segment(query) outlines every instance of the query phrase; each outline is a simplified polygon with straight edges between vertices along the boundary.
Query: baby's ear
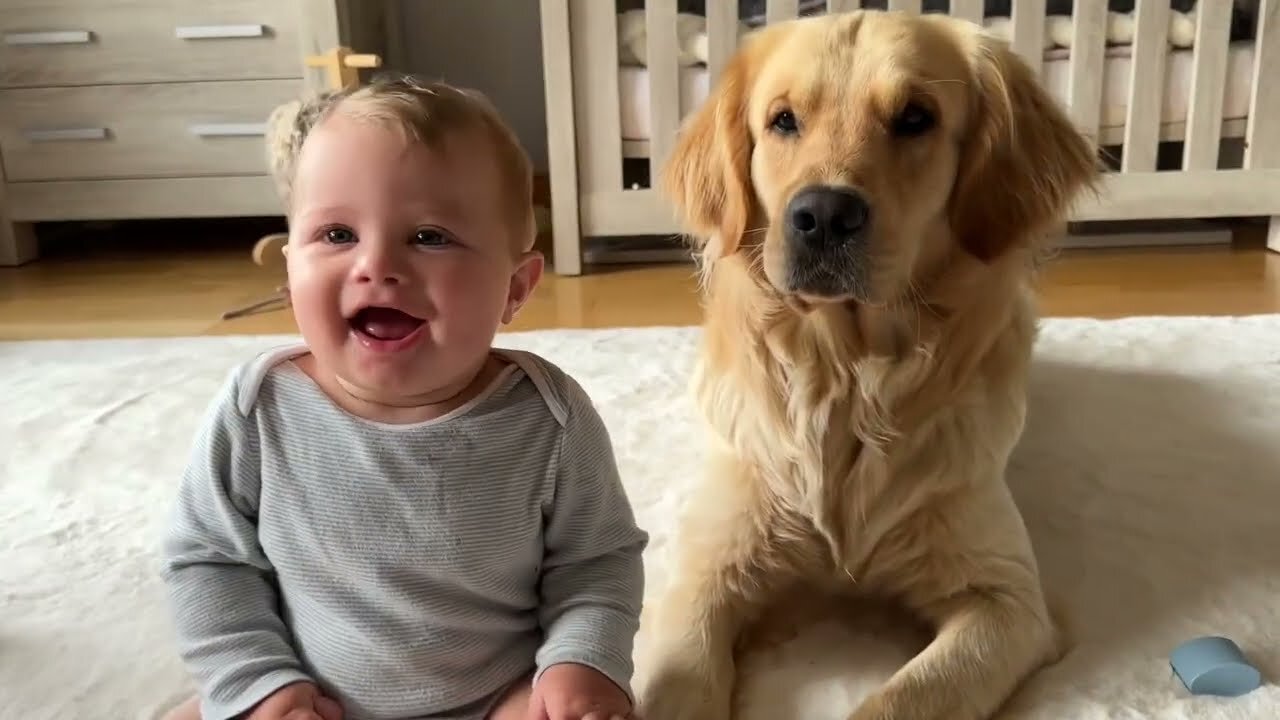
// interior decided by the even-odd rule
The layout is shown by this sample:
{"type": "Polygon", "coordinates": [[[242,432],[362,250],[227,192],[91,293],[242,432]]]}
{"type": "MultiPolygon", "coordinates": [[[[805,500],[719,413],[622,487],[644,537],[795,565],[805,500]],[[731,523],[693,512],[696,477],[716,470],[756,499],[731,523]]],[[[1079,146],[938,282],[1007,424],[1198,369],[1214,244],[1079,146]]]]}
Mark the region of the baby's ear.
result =
{"type": "Polygon", "coordinates": [[[296,159],[309,132],[333,104],[339,93],[332,91],[325,91],[305,100],[294,100],[274,108],[267,118],[266,149],[267,166],[272,177],[280,200],[286,209],[289,207],[296,159]]]}
{"type": "Polygon", "coordinates": [[[523,254],[519,260],[511,278],[508,293],[507,305],[501,318],[503,324],[510,324],[520,310],[528,300],[539,283],[544,271],[545,259],[541,252],[535,251],[530,251],[523,254]]]}

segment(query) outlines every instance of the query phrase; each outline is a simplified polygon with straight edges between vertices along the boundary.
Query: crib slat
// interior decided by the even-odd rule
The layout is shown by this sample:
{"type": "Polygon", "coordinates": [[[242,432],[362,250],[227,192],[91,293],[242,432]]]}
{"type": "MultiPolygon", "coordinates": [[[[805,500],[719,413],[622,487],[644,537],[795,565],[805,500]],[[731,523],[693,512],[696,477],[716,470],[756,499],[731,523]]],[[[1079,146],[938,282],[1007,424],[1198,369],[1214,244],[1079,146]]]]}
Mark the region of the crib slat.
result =
{"type": "Polygon", "coordinates": [[[1193,61],[1183,163],[1183,170],[1197,170],[1217,168],[1222,125],[1223,98],[1225,90],[1228,54],[1229,25],[1232,6],[1230,2],[1200,2],[1198,6],[1198,20],[1193,49],[1193,61]]]}
{"type": "Polygon", "coordinates": [[[621,111],[620,102],[600,101],[599,98],[619,98],[617,21],[612,4],[591,0],[570,0],[571,41],[573,64],[573,92],[575,99],[575,123],[579,133],[580,195],[623,189],[621,111]]]}
{"type": "Polygon", "coordinates": [[[1132,52],[1130,88],[1123,144],[1122,172],[1148,172],[1156,169],[1163,96],[1165,67],[1167,59],[1170,6],[1169,0],[1137,0],[1134,11],[1135,33],[1132,52]]]}
{"type": "Polygon", "coordinates": [[[1105,56],[1106,25],[1108,18],[1106,0],[1077,0],[1074,5],[1071,46],[1068,75],[1068,101],[1069,111],[1079,131],[1096,140],[1099,130],[1101,113],[1102,85],[1105,56]]]}
{"type": "Polygon", "coordinates": [[[1268,71],[1263,69],[1280,63],[1280,0],[1261,0],[1258,7],[1258,29],[1256,38],[1251,100],[1246,137],[1247,147],[1244,159],[1244,168],[1249,169],[1280,167],[1280,82],[1276,82],[1273,70],[1268,71]]]}
{"type": "Polygon", "coordinates": [[[1010,22],[1012,35],[1011,44],[1013,50],[1024,59],[1037,74],[1041,72],[1043,61],[1043,47],[1047,9],[1045,0],[1019,0],[1013,2],[1010,22]]]}
{"type": "Polygon", "coordinates": [[[650,177],[659,177],[679,126],[680,114],[678,48],[677,27],[677,0],[647,0],[645,10],[650,124],[650,177]]]}
{"type": "Polygon", "coordinates": [[[550,186],[554,189],[550,198],[555,271],[559,274],[576,275],[581,273],[580,221],[578,198],[578,176],[575,137],[577,129],[573,82],[572,33],[569,0],[540,0],[540,6],[543,76],[547,116],[560,118],[547,126],[547,161],[550,186]]]}
{"type": "Polygon", "coordinates": [[[910,12],[918,14],[922,12],[922,0],[888,0],[887,5],[887,10],[897,10],[910,12]]]}
{"type": "Polygon", "coordinates": [[[951,0],[950,5],[950,15],[962,19],[981,25],[983,21],[984,13],[984,0],[951,0]]]}
{"type": "Polygon", "coordinates": [[[828,14],[832,14],[856,10],[861,8],[861,0],[827,0],[826,8],[828,14]]]}
{"type": "Polygon", "coordinates": [[[770,24],[787,20],[795,19],[799,13],[799,9],[798,0],[766,0],[766,23],[770,24]]]}
{"type": "Polygon", "coordinates": [[[708,69],[713,83],[720,75],[735,50],[738,38],[737,0],[707,0],[706,8],[708,41],[708,69]]]}

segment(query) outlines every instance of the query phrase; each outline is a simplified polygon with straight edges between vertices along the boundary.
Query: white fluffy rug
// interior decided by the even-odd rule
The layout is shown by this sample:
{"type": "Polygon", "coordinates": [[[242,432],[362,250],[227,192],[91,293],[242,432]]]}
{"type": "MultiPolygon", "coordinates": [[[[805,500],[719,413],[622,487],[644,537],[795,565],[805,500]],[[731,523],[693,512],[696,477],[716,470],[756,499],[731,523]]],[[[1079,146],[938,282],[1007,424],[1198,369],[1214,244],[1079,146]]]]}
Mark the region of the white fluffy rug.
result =
{"type": "MultiPolygon", "coordinates": [[[[1280,712],[1280,559],[1280,316],[1227,319],[1052,320],[1044,325],[1028,432],[1009,478],[1026,514],[1049,586],[1075,614],[1080,644],[1066,660],[1036,677],[1003,717],[1066,720],[1161,718],[1275,718],[1280,712]],[[1191,697],[1169,670],[1168,652],[1183,639],[1210,633],[1233,637],[1262,671],[1266,686],[1234,700],[1191,697]]],[[[189,689],[171,650],[168,620],[154,560],[157,540],[196,420],[230,364],[284,337],[0,344],[0,717],[17,720],[147,720],[189,689]]],[[[503,344],[542,352],[576,375],[594,396],[615,438],[620,466],[643,524],[654,536],[649,562],[650,591],[660,589],[668,534],[684,493],[700,474],[700,448],[684,389],[697,329],[550,332],[504,336],[503,344]]],[[[866,690],[905,659],[902,648],[882,637],[830,624],[809,629],[788,644],[750,660],[747,720],[842,719],[866,690]]]]}

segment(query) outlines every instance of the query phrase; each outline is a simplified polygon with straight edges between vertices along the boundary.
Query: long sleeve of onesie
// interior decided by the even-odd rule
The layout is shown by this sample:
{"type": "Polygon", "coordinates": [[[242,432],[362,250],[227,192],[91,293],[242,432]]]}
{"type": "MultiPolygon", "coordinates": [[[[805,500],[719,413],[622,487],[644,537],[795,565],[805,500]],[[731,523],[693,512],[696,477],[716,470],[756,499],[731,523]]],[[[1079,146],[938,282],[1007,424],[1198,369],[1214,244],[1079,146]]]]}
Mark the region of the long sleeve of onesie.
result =
{"type": "Polygon", "coordinates": [[[609,434],[603,422],[580,387],[570,381],[568,417],[562,438],[552,500],[548,514],[541,591],[540,618],[546,638],[538,652],[535,684],[545,670],[555,664],[569,662],[590,666],[605,675],[631,696],[632,652],[643,594],[644,574],[642,554],[649,537],[637,525],[618,473],[609,434]]]}
{"type": "Polygon", "coordinates": [[[168,588],[178,639],[179,653],[202,690],[201,715],[206,720],[221,720],[238,716],[282,686],[308,678],[292,646],[290,634],[277,609],[277,597],[272,578],[273,569],[258,542],[255,524],[259,493],[259,449],[255,424],[238,409],[239,374],[230,377],[208,410],[179,485],[171,527],[164,540],[162,574],[168,588]]]}

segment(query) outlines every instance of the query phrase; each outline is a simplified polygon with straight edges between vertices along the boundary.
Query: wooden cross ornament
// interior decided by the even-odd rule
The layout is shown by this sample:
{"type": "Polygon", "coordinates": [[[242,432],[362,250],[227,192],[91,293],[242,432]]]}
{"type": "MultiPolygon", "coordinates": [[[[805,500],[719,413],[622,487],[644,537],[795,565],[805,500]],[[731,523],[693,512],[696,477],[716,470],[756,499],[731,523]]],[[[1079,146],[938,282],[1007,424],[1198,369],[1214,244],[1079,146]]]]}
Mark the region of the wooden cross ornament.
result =
{"type": "Polygon", "coordinates": [[[359,69],[374,68],[381,67],[381,57],[375,54],[358,54],[348,48],[339,46],[323,54],[308,56],[305,60],[306,67],[325,68],[327,85],[331,89],[339,89],[353,87],[359,83],[359,69]]]}

